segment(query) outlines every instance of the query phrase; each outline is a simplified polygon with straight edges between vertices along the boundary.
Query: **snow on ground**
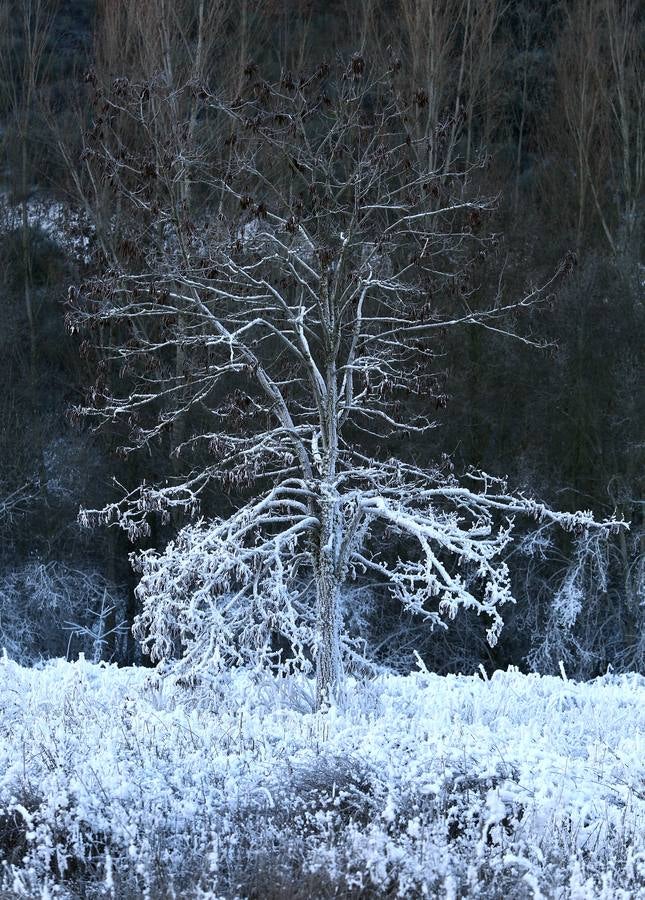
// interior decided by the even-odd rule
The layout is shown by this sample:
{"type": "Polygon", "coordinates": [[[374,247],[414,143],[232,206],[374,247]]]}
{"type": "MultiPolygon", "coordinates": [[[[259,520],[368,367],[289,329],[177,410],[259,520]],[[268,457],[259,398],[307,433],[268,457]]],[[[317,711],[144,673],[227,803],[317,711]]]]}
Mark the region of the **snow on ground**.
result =
{"type": "Polygon", "coordinates": [[[55,661],[40,669],[25,669],[5,658],[0,664],[0,855],[4,888],[10,897],[370,897],[645,898],[645,679],[639,676],[608,676],[586,684],[510,671],[492,677],[386,676],[365,685],[350,683],[346,708],[310,713],[308,685],[237,672],[219,686],[179,686],[148,670],[55,661]]]}

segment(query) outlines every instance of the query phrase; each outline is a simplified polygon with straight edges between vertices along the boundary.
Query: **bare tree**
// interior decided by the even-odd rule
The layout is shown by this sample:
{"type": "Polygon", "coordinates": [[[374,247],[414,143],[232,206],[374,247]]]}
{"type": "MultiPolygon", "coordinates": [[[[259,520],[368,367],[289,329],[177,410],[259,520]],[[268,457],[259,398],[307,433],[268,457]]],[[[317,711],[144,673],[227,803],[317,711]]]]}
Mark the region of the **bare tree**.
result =
{"type": "Polygon", "coordinates": [[[421,468],[413,460],[393,459],[380,444],[412,434],[423,437],[434,427],[431,412],[440,400],[431,339],[452,327],[484,327],[508,333],[507,316],[547,299],[566,265],[545,285],[512,302],[499,293],[485,310],[472,308],[474,267],[487,242],[477,233],[490,204],[468,197],[463,178],[435,159],[436,148],[407,128],[415,98],[403,110],[394,72],[371,76],[361,55],[331,71],[324,65],[308,77],[250,81],[245,96],[231,103],[201,87],[198,113],[231,124],[231,153],[223,162],[203,151],[176,157],[159,154],[150,120],[162,104],[187,109],[172,92],[148,83],[119,84],[109,100],[112,117],[122,116],[153,145],[141,156],[99,140],[95,150],[96,165],[131,209],[131,252],[119,267],[71,292],[70,327],[89,330],[115,368],[102,370],[85,413],[129,428],[126,452],[153,445],[182,417],[192,428],[175,452],[195,462],[191,473],[159,487],[140,485],[103,510],[83,511],[83,521],[120,525],[135,539],[148,531],[148,514],[181,508],[196,513],[214,485],[231,492],[233,514],[187,525],[161,555],[149,550],[139,555],[141,615],[136,629],[154,658],[172,655],[179,643],[189,671],[205,671],[219,662],[272,660],[286,666],[316,664],[318,706],[342,691],[344,659],[355,653],[343,626],[345,585],[369,579],[384,582],[405,607],[439,626],[463,605],[486,617],[491,644],[503,624],[498,608],[511,598],[507,566],[500,560],[518,512],[582,529],[596,526],[589,513],[559,514],[479,472],[460,484],[447,467],[421,468]],[[192,184],[193,203],[176,204],[172,171],[192,184]]]}
{"type": "Polygon", "coordinates": [[[618,224],[618,246],[623,250],[638,233],[639,219],[639,207],[645,182],[645,132],[644,123],[645,104],[643,90],[645,71],[643,48],[644,30],[642,12],[639,16],[638,4],[631,0],[621,3],[614,3],[604,0],[602,10],[606,25],[607,42],[611,64],[611,78],[603,78],[605,67],[603,58],[598,60],[598,77],[604,89],[603,94],[605,102],[611,111],[612,134],[618,135],[612,142],[611,168],[615,183],[620,188],[614,193],[618,224]]]}
{"type": "Polygon", "coordinates": [[[513,196],[513,209],[517,211],[519,203],[521,178],[524,150],[525,133],[529,108],[529,85],[531,77],[535,77],[532,71],[539,67],[540,61],[539,53],[536,47],[540,24],[539,15],[537,11],[525,6],[519,6],[517,13],[517,23],[515,31],[515,45],[513,49],[513,58],[516,62],[518,95],[516,119],[513,124],[517,130],[517,141],[515,155],[515,178],[513,196]]]}
{"type": "Polygon", "coordinates": [[[612,252],[623,250],[638,232],[638,206],[645,176],[645,143],[643,135],[643,82],[642,25],[639,19],[637,5],[629,0],[619,3],[608,0],[577,0],[566,8],[556,54],[558,94],[564,115],[565,131],[571,142],[577,189],[577,242],[580,248],[592,208],[612,252]]]}
{"type": "MultiPolygon", "coordinates": [[[[12,5],[6,0],[0,0],[0,27],[4,25],[3,40],[9,45],[0,49],[0,99],[8,110],[8,136],[3,148],[8,155],[9,169],[20,205],[20,235],[23,300],[29,338],[29,383],[32,414],[37,416],[37,356],[38,340],[37,305],[34,293],[32,231],[29,213],[29,200],[33,187],[34,116],[38,107],[40,91],[51,56],[48,46],[58,0],[24,0],[12,5]]],[[[39,442],[34,449],[38,464],[42,490],[46,490],[47,482],[40,435],[34,430],[34,440],[39,442]]]]}
{"type": "Polygon", "coordinates": [[[432,161],[433,168],[437,167],[440,158],[449,168],[454,158],[456,138],[461,125],[462,113],[461,107],[466,63],[466,50],[471,22],[471,3],[467,0],[401,0],[402,57],[407,75],[417,90],[416,102],[419,112],[415,117],[417,137],[423,136],[431,141],[435,157],[432,161]]]}
{"type": "Polygon", "coordinates": [[[498,107],[499,101],[496,80],[503,56],[497,44],[497,38],[501,23],[510,5],[499,0],[483,0],[473,6],[472,21],[467,33],[467,63],[465,76],[466,88],[465,114],[466,162],[469,163],[477,146],[482,146],[489,152],[495,118],[499,113],[498,107]],[[478,142],[476,138],[476,123],[480,133],[478,142]]]}

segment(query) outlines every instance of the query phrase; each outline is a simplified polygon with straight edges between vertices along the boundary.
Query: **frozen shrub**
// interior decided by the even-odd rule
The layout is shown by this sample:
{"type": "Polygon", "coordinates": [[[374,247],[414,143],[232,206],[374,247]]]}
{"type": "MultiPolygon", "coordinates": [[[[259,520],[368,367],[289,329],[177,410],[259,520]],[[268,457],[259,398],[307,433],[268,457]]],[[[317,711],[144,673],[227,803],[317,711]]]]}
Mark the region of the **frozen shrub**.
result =
{"type": "Polygon", "coordinates": [[[81,651],[89,658],[97,662],[110,653],[124,633],[122,618],[124,599],[115,587],[96,571],[78,569],[61,562],[44,563],[38,559],[0,574],[0,644],[12,658],[30,665],[44,658],[75,656],[81,651]]]}

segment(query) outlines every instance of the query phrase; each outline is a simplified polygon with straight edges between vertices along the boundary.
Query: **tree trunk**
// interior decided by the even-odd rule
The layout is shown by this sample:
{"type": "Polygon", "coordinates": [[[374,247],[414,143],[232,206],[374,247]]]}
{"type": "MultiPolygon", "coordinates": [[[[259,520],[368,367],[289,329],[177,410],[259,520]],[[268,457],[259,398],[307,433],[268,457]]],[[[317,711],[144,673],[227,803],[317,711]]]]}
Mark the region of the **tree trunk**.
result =
{"type": "Polygon", "coordinates": [[[317,605],[316,610],[316,628],[318,639],[318,648],[316,660],[316,708],[320,709],[324,704],[340,699],[343,681],[343,671],[340,644],[340,579],[336,565],[335,542],[335,510],[332,498],[325,498],[323,502],[320,553],[316,574],[317,605]]]}
{"type": "Polygon", "coordinates": [[[332,567],[327,565],[323,559],[317,582],[317,630],[319,638],[318,652],[316,662],[316,708],[320,709],[323,705],[339,698],[342,690],[343,671],[340,648],[340,584],[332,567]]]}

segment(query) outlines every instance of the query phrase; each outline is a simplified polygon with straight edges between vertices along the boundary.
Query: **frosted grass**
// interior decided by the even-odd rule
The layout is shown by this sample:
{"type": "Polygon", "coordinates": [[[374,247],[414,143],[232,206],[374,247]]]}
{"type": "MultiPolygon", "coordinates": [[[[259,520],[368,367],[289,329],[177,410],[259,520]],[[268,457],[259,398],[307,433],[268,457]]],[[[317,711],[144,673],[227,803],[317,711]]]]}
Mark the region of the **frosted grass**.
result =
{"type": "Polygon", "coordinates": [[[313,689],[308,682],[264,677],[238,671],[216,686],[179,686],[149,670],[56,661],[41,669],[25,669],[5,658],[0,664],[0,851],[4,887],[10,896],[221,897],[372,896],[626,898],[645,898],[645,678],[609,675],[584,685],[557,678],[498,671],[489,680],[479,676],[392,675],[364,684],[350,683],[345,707],[310,713],[313,689]]]}

